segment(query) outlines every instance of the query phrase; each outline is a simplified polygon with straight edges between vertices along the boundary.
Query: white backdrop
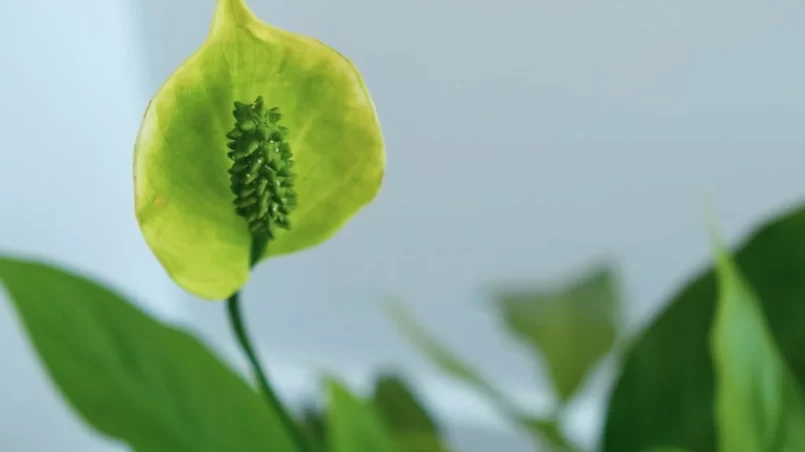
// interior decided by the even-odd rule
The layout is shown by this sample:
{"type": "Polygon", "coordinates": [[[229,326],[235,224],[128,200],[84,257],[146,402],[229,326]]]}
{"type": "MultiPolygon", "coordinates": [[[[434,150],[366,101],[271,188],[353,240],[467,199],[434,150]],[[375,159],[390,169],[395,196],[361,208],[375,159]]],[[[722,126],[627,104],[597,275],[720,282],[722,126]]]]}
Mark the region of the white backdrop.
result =
{"type": "MultiPolygon", "coordinates": [[[[0,129],[0,252],[39,256],[67,264],[97,276],[144,301],[144,307],[171,318],[181,314],[173,300],[180,294],[164,275],[140,237],[133,214],[131,157],[134,137],[149,96],[144,80],[142,34],[133,6],[126,1],[86,0],[59,2],[44,0],[11,0],[3,3],[0,25],[0,129]]],[[[0,293],[0,450],[17,452],[72,451],[92,452],[114,450],[93,436],[69,412],[46,379],[10,307],[0,293]]]]}

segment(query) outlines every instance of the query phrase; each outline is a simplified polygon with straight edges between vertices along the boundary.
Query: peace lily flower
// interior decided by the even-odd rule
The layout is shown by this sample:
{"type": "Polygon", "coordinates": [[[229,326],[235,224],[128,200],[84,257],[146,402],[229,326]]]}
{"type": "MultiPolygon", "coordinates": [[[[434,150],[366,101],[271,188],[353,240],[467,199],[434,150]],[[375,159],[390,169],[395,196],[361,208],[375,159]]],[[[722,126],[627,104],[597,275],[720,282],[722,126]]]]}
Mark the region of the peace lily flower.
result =
{"type": "Polygon", "coordinates": [[[266,249],[259,249],[256,261],[306,249],[325,241],[378,193],[384,173],[385,159],[383,138],[374,105],[357,69],[345,57],[315,39],[276,28],[260,21],[241,0],[218,0],[207,41],[171,75],[148,105],[135,145],[134,170],[136,216],[147,243],[170,276],[187,291],[207,299],[224,299],[240,289],[249,277],[253,239],[259,235],[269,241],[266,249]]]}

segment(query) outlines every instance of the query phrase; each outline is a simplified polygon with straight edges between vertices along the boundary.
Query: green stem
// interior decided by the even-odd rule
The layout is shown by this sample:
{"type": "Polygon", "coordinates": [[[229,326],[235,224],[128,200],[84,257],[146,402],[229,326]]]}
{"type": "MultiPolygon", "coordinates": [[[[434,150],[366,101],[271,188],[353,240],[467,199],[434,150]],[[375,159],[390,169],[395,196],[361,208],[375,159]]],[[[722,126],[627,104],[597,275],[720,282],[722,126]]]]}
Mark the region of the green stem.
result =
{"type": "MultiPolygon", "coordinates": [[[[271,386],[260,362],[247,332],[241,311],[240,302],[240,293],[236,292],[227,299],[227,306],[229,321],[240,347],[248,359],[260,390],[271,407],[277,414],[286,431],[290,434],[300,452],[310,452],[310,447],[300,431],[297,424],[288,413],[284,406],[271,386]]],[[[253,245],[251,261],[252,268],[265,248],[267,240],[257,237],[253,245]]]]}

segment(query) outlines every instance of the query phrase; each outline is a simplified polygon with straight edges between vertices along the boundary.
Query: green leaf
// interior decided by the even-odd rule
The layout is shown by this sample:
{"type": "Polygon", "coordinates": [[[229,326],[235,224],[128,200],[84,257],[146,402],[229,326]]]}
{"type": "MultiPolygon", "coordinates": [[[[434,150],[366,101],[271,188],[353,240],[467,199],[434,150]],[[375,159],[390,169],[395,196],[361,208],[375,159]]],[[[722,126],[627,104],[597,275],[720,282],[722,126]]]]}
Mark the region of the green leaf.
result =
{"type": "Polygon", "coordinates": [[[299,421],[303,434],[308,438],[309,444],[313,444],[314,450],[321,451],[326,450],[327,439],[326,422],[324,413],[315,406],[309,405],[303,407],[301,418],[299,421]]]}
{"type": "Polygon", "coordinates": [[[538,358],[544,358],[555,388],[561,401],[566,402],[579,388],[591,369],[613,346],[616,336],[619,297],[612,271],[608,268],[598,268],[565,286],[554,290],[505,291],[497,295],[498,305],[506,326],[520,339],[529,346],[538,358]]]}
{"type": "Polygon", "coordinates": [[[343,386],[334,380],[329,380],[327,384],[329,399],[327,433],[330,452],[398,452],[392,438],[375,410],[373,405],[352,394],[343,386]]]}
{"type": "Polygon", "coordinates": [[[206,299],[224,299],[242,287],[248,278],[251,237],[246,220],[236,214],[227,172],[230,167],[226,135],[235,122],[232,113],[234,101],[250,103],[262,95],[268,107],[277,106],[283,115],[280,124],[288,128],[287,140],[294,155],[298,206],[290,216],[291,230],[278,230],[264,257],[281,255],[306,249],[326,240],[378,194],[385,168],[384,142],[373,102],[357,69],[345,57],[315,39],[267,25],[257,18],[241,0],[219,0],[208,39],[171,75],[148,105],[135,145],[134,172],[136,215],[145,239],[170,276],[187,291],[206,299]]]}
{"type": "Polygon", "coordinates": [[[760,452],[805,451],[805,402],[796,381],[776,346],[764,318],[760,303],[753,291],[743,279],[739,271],[724,250],[717,247],[717,272],[719,284],[719,300],[712,335],[712,352],[714,357],[716,378],[716,412],[720,450],[734,452],[760,452]]]}
{"type": "MultiPolygon", "coordinates": [[[[695,452],[711,452],[717,450],[714,407],[715,387],[714,365],[710,351],[710,332],[714,321],[717,295],[716,279],[712,268],[708,268],[689,282],[672,299],[665,309],[639,337],[635,338],[625,358],[624,366],[610,398],[603,443],[605,452],[638,452],[657,445],[673,446],[695,452]]],[[[805,272],[805,210],[797,208],[767,222],[753,232],[737,250],[734,256],[748,283],[757,293],[774,340],[800,384],[805,383],[805,327],[805,272]]]]}
{"type": "Polygon", "coordinates": [[[419,324],[408,309],[402,303],[392,302],[387,304],[388,313],[399,329],[430,361],[448,375],[476,390],[492,404],[499,412],[541,441],[547,441],[553,446],[563,450],[570,448],[569,444],[563,436],[554,419],[541,419],[525,413],[505,395],[476,371],[453,354],[432,335],[419,324]]]}
{"type": "Polygon", "coordinates": [[[661,447],[659,448],[655,448],[649,449],[643,452],[688,452],[683,449],[675,448],[669,448],[661,447]]]}
{"type": "Polygon", "coordinates": [[[430,361],[448,375],[479,391],[496,405],[504,407],[506,412],[517,411],[504,395],[482,376],[445,347],[431,334],[420,325],[406,306],[400,303],[393,302],[387,305],[388,313],[399,329],[430,361]]]}
{"type": "Polygon", "coordinates": [[[550,447],[549,451],[556,452],[575,451],[576,449],[565,436],[560,427],[558,420],[555,418],[537,418],[520,415],[515,420],[522,425],[544,444],[550,447]]]}
{"type": "Polygon", "coordinates": [[[380,416],[391,432],[398,445],[401,452],[445,452],[449,450],[441,439],[441,432],[433,419],[403,380],[393,375],[381,375],[376,379],[374,394],[374,404],[380,416]]]}
{"type": "Polygon", "coordinates": [[[195,339],[183,331],[158,323],[137,310],[119,295],[77,274],[32,261],[0,257],[0,278],[51,378],[77,413],[101,434],[121,440],[140,452],[218,452],[226,450],[295,452],[293,444],[282,428],[279,419],[253,389],[195,339]]]}

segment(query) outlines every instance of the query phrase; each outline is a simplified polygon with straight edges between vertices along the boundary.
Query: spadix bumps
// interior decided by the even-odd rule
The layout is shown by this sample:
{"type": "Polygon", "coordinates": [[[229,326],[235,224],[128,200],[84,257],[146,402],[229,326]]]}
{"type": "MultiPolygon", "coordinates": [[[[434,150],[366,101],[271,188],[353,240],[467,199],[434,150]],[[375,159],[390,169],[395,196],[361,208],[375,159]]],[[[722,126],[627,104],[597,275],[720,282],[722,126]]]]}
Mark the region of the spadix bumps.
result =
{"type": "Polygon", "coordinates": [[[317,40],[270,26],[257,19],[241,0],[218,0],[208,39],[168,78],[148,106],[135,145],[134,172],[136,215],[146,241],[169,275],[186,290],[207,299],[224,299],[242,287],[248,279],[252,241],[256,234],[272,235],[262,258],[300,251],[325,241],[378,194],[385,167],[384,143],[374,105],[358,71],[346,58],[317,40]]]}
{"type": "Polygon", "coordinates": [[[276,107],[267,109],[261,96],[251,105],[236,101],[233,113],[236,119],[235,127],[226,135],[232,141],[227,145],[231,151],[227,154],[234,162],[229,171],[231,183],[230,187],[236,197],[234,203],[238,214],[247,220],[249,229],[253,234],[264,233],[272,240],[276,227],[290,229],[289,215],[296,205],[297,199],[294,191],[293,157],[290,146],[284,139],[288,129],[278,125],[281,115],[276,107]]]}

